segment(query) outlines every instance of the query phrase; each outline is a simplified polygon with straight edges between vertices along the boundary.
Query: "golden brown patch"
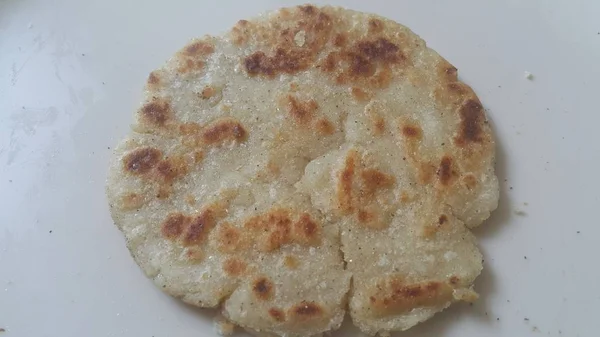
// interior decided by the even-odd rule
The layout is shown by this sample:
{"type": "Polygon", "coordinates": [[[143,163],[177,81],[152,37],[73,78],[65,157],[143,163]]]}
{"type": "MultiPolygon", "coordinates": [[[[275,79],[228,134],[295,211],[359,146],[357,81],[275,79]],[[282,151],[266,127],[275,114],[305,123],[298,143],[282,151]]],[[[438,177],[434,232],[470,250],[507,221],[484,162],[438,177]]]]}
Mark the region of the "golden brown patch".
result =
{"type": "Polygon", "coordinates": [[[194,135],[200,133],[200,132],[202,128],[199,123],[191,122],[186,122],[188,123],[183,123],[179,125],[179,130],[181,135],[189,136],[190,135],[194,135]]]}
{"type": "Polygon", "coordinates": [[[217,242],[218,250],[223,253],[230,253],[238,251],[244,248],[242,245],[242,235],[239,229],[234,228],[229,224],[224,223],[219,225],[217,236],[217,242]]]}
{"type": "Polygon", "coordinates": [[[206,238],[210,230],[215,226],[216,222],[216,217],[213,211],[209,208],[204,210],[198,215],[192,218],[189,223],[186,227],[183,238],[183,246],[189,246],[198,245],[202,243],[206,238]]]}
{"type": "Polygon", "coordinates": [[[200,95],[202,99],[208,99],[212,97],[216,94],[216,90],[214,87],[210,86],[206,86],[202,91],[200,95]]]}
{"type": "Polygon", "coordinates": [[[175,179],[186,174],[187,172],[187,163],[185,159],[181,156],[172,156],[165,158],[158,163],[156,167],[156,172],[158,179],[166,183],[170,183],[175,179]]]}
{"type": "Polygon", "coordinates": [[[124,210],[131,210],[138,209],[143,205],[145,200],[144,196],[141,195],[136,193],[130,192],[121,196],[121,200],[120,207],[124,210]]]}
{"type": "Polygon", "coordinates": [[[348,38],[347,37],[345,33],[339,33],[334,37],[333,42],[336,47],[342,47],[346,46],[348,38]]]}
{"type": "Polygon", "coordinates": [[[304,321],[314,319],[323,316],[324,310],[320,305],[314,302],[310,301],[302,301],[302,302],[293,306],[289,310],[289,315],[295,319],[293,320],[304,321]]]}
{"type": "Polygon", "coordinates": [[[469,173],[462,177],[462,182],[467,189],[472,190],[476,188],[478,183],[478,181],[476,177],[472,174],[469,173]]]}
{"type": "Polygon", "coordinates": [[[170,102],[165,99],[158,98],[154,98],[153,100],[145,104],[140,110],[140,114],[142,122],[158,127],[163,127],[171,117],[172,113],[170,102]]]}
{"type": "Polygon", "coordinates": [[[277,249],[281,246],[290,242],[290,228],[292,221],[291,222],[289,211],[282,209],[273,209],[268,212],[251,218],[245,222],[244,226],[254,232],[254,236],[258,244],[258,248],[263,251],[269,252],[277,249]]]}
{"type": "Polygon", "coordinates": [[[442,306],[453,299],[453,288],[446,283],[435,281],[431,281],[419,283],[409,284],[404,283],[401,279],[393,279],[388,282],[383,282],[373,289],[369,298],[372,310],[372,314],[377,317],[400,314],[416,308],[442,306]]]}
{"type": "Polygon", "coordinates": [[[372,116],[373,128],[373,132],[375,135],[379,135],[383,133],[385,130],[385,123],[384,119],[380,116],[376,114],[373,114],[372,116]]]}
{"type": "Polygon", "coordinates": [[[392,187],[395,183],[395,178],[392,176],[382,172],[375,169],[364,169],[360,174],[363,184],[364,188],[363,189],[367,197],[368,196],[372,195],[379,189],[392,187]]]}
{"type": "MultiPolygon", "coordinates": [[[[246,57],[242,62],[249,76],[261,76],[272,78],[281,74],[293,74],[307,69],[312,66],[317,55],[329,38],[332,27],[332,19],[325,13],[314,7],[312,12],[308,12],[302,6],[289,15],[292,16],[286,20],[295,22],[289,27],[277,32],[263,28],[262,34],[253,34],[265,43],[274,47],[269,51],[257,51],[246,57]],[[298,39],[299,35],[303,38],[298,39]]],[[[247,41],[250,31],[244,27],[237,27],[234,35],[244,36],[238,40],[247,41]]]]}
{"type": "Polygon", "coordinates": [[[190,218],[180,213],[173,213],[168,215],[168,216],[161,226],[161,232],[163,236],[167,239],[171,240],[175,240],[180,237],[190,220],[190,218]]]}
{"type": "Polygon", "coordinates": [[[160,84],[161,81],[159,76],[157,72],[156,71],[152,71],[149,75],[148,79],[147,80],[148,87],[152,89],[156,89],[160,84]]]}
{"type": "Polygon", "coordinates": [[[358,87],[350,87],[350,92],[354,99],[359,102],[367,102],[371,100],[372,96],[372,94],[358,87]]]}
{"type": "Polygon", "coordinates": [[[373,213],[362,209],[358,211],[357,215],[359,222],[364,223],[369,223],[373,222],[376,218],[376,215],[373,213]]]}
{"type": "Polygon", "coordinates": [[[481,143],[484,137],[483,124],[485,120],[483,109],[482,105],[477,100],[471,99],[467,101],[460,107],[459,112],[461,120],[460,129],[458,134],[455,139],[455,143],[460,146],[465,146],[471,143],[481,143]]]}
{"type": "Polygon", "coordinates": [[[278,322],[282,322],[286,320],[285,314],[282,310],[275,308],[270,308],[268,312],[269,314],[274,320],[278,322]]]}
{"type": "Polygon", "coordinates": [[[245,20],[239,20],[236,24],[232,29],[231,34],[232,32],[232,38],[234,45],[235,45],[239,46],[247,43],[249,38],[250,32],[250,25],[249,21],[245,20]]]}
{"type": "Polygon", "coordinates": [[[320,240],[321,230],[321,226],[313,220],[309,214],[305,213],[300,216],[300,217],[293,225],[293,231],[294,241],[301,244],[306,245],[313,245],[318,244],[320,240]]]}
{"type": "Polygon", "coordinates": [[[352,45],[330,53],[326,57],[324,61],[320,66],[323,71],[331,74],[338,84],[356,84],[367,87],[382,88],[386,87],[389,83],[391,79],[392,67],[396,67],[405,63],[407,59],[400,49],[398,45],[383,37],[372,39],[368,39],[359,41],[352,45]]]}
{"type": "Polygon", "coordinates": [[[384,28],[384,23],[380,20],[375,18],[371,18],[368,23],[368,30],[370,34],[378,33],[382,32],[384,28]]]}
{"type": "Polygon", "coordinates": [[[193,152],[192,157],[194,161],[195,165],[196,164],[200,163],[203,159],[204,157],[204,155],[203,151],[198,150],[193,152]]]}
{"type": "Polygon", "coordinates": [[[123,167],[126,172],[139,175],[147,173],[158,164],[162,156],[162,152],[154,148],[147,147],[143,148],[139,148],[127,154],[123,159],[123,167]]]}
{"type": "Polygon", "coordinates": [[[223,269],[226,274],[230,276],[239,276],[243,274],[246,270],[247,267],[245,263],[241,260],[237,258],[228,258],[223,264],[223,269]]]}
{"type": "Polygon", "coordinates": [[[420,184],[428,184],[432,182],[433,178],[437,171],[436,172],[436,167],[428,162],[419,162],[416,158],[412,158],[415,163],[417,170],[417,179],[420,184]]]}
{"type": "Polygon", "coordinates": [[[446,186],[450,185],[455,179],[458,175],[454,167],[452,157],[448,156],[444,156],[441,161],[436,173],[438,177],[439,181],[441,185],[446,186]]]}
{"type": "Polygon", "coordinates": [[[407,138],[413,140],[420,140],[422,137],[422,129],[417,125],[403,125],[401,129],[402,135],[407,138]]]}
{"type": "Polygon", "coordinates": [[[232,141],[241,142],[245,140],[247,136],[247,132],[240,122],[232,118],[223,118],[215,121],[208,125],[202,132],[202,138],[205,144],[213,145],[222,143],[228,141],[232,141]]]}
{"type": "Polygon", "coordinates": [[[273,284],[268,278],[264,277],[260,277],[253,281],[252,290],[254,294],[258,299],[263,300],[269,300],[273,296],[274,288],[273,284]]]}
{"type": "Polygon", "coordinates": [[[319,106],[315,101],[311,99],[306,101],[301,101],[291,95],[287,95],[288,107],[288,112],[293,119],[299,124],[304,125],[308,125],[312,121],[313,117],[319,106]]]}
{"type": "Polygon", "coordinates": [[[205,41],[196,41],[186,46],[183,51],[183,54],[187,56],[194,57],[202,56],[204,57],[209,55],[213,53],[214,51],[214,46],[211,44],[205,41]]]}
{"type": "Polygon", "coordinates": [[[178,68],[177,67],[177,72],[180,74],[184,74],[189,73],[195,71],[199,71],[203,69],[205,64],[204,61],[200,60],[195,60],[187,58],[188,59],[184,59],[180,60],[180,64],[178,68]]]}
{"type": "Polygon", "coordinates": [[[355,151],[351,151],[348,155],[345,160],[344,166],[342,170],[339,175],[337,190],[337,198],[339,207],[343,214],[348,214],[354,211],[353,191],[352,193],[356,163],[358,155],[355,151]]]}
{"type": "Polygon", "coordinates": [[[300,263],[296,257],[290,255],[286,255],[284,259],[284,264],[287,268],[292,269],[297,269],[300,263]]]}
{"type": "Polygon", "coordinates": [[[334,133],[335,132],[335,128],[333,124],[326,118],[321,118],[316,122],[315,126],[318,132],[322,135],[330,135],[334,133]]]}

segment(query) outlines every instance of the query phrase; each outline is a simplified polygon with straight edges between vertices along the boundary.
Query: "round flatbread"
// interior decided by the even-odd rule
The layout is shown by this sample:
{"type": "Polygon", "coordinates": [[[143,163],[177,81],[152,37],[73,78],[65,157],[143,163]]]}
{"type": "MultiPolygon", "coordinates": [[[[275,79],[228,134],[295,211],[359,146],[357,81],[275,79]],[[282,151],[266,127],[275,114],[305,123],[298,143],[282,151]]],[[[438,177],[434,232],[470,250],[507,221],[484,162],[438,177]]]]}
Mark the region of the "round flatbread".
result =
{"type": "Polygon", "coordinates": [[[481,104],[471,89],[457,79],[457,70],[407,28],[382,17],[339,8],[304,6],[276,11],[248,21],[240,21],[222,37],[205,37],[191,42],[148,78],[144,103],[137,112],[131,134],[117,149],[109,171],[107,190],[113,219],[125,236],[133,257],[148,276],[165,292],[201,307],[221,307],[225,318],[259,335],[308,336],[339,328],[347,309],[357,327],[369,334],[408,329],[458,300],[472,301],[478,296],[471,287],[482,267],[482,259],[469,228],[479,225],[498,204],[498,183],[494,171],[494,141],[481,104]]]}

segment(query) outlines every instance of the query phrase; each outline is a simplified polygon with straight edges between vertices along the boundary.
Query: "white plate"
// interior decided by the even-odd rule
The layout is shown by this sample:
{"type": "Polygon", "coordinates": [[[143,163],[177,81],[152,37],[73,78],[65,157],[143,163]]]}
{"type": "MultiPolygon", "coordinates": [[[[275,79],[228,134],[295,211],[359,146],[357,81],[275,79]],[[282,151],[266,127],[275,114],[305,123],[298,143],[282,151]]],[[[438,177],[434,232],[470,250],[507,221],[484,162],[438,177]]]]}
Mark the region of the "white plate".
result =
{"type": "MultiPolygon", "coordinates": [[[[194,310],[163,294],[146,279],[129,256],[120,233],[112,224],[104,194],[106,168],[112,147],[126,133],[148,72],[161,64],[191,37],[222,32],[239,19],[294,2],[222,0],[218,1],[44,0],[0,0],[0,326],[7,337],[212,336],[211,312],[194,310]]],[[[485,269],[475,285],[482,298],[477,304],[454,307],[402,336],[597,336],[600,329],[600,243],[600,90],[600,1],[527,0],[493,1],[394,1],[333,1],[351,8],[383,14],[410,27],[460,70],[460,76],[475,89],[486,107],[499,143],[497,171],[502,183],[501,206],[477,232],[485,255],[485,269]],[[525,71],[533,73],[533,80],[525,79],[525,71]]],[[[334,336],[359,336],[348,326],[334,336]]]]}

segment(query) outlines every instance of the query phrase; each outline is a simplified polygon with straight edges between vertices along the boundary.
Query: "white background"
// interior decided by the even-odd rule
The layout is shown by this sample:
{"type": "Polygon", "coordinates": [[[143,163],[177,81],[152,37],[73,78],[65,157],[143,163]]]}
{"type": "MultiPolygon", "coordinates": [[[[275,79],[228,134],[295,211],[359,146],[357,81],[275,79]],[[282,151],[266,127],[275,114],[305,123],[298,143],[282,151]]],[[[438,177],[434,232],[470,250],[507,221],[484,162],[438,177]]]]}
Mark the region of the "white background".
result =
{"type": "MultiPolygon", "coordinates": [[[[120,233],[112,224],[103,190],[110,149],[127,133],[147,74],[193,37],[225,31],[237,21],[294,1],[268,1],[0,0],[0,327],[7,330],[0,337],[80,337],[84,336],[181,337],[213,336],[210,311],[190,308],[163,294],[146,279],[129,256],[120,233]]],[[[475,285],[482,298],[475,306],[459,305],[400,336],[437,337],[524,336],[598,336],[600,329],[600,28],[600,1],[505,0],[401,1],[331,1],[358,10],[380,13],[410,27],[459,69],[460,76],[475,89],[486,107],[498,140],[497,170],[502,188],[500,209],[477,231],[485,257],[485,269],[475,285]],[[532,81],[523,78],[525,70],[535,75],[532,81]]],[[[337,337],[360,336],[347,324],[337,337]]]]}

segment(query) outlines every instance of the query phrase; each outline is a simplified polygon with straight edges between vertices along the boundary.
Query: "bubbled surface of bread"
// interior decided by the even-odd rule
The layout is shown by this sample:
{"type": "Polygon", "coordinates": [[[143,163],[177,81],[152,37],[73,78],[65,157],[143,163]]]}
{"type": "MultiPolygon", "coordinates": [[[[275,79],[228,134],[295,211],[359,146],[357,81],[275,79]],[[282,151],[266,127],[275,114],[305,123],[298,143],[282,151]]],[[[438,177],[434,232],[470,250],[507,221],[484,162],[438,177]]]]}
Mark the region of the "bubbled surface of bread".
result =
{"type": "Polygon", "coordinates": [[[311,336],[339,328],[347,310],[358,328],[370,334],[407,329],[457,301],[477,299],[472,286],[482,267],[482,258],[470,229],[485,220],[498,203],[498,183],[494,171],[494,141],[482,107],[473,90],[457,79],[457,70],[404,26],[377,16],[339,8],[307,6],[283,9],[249,20],[240,20],[227,35],[195,39],[147,79],[145,100],[137,112],[131,134],[118,147],[110,167],[107,189],[112,215],[137,263],[160,288],[188,303],[203,307],[220,307],[226,318],[258,335],[311,336]]]}

